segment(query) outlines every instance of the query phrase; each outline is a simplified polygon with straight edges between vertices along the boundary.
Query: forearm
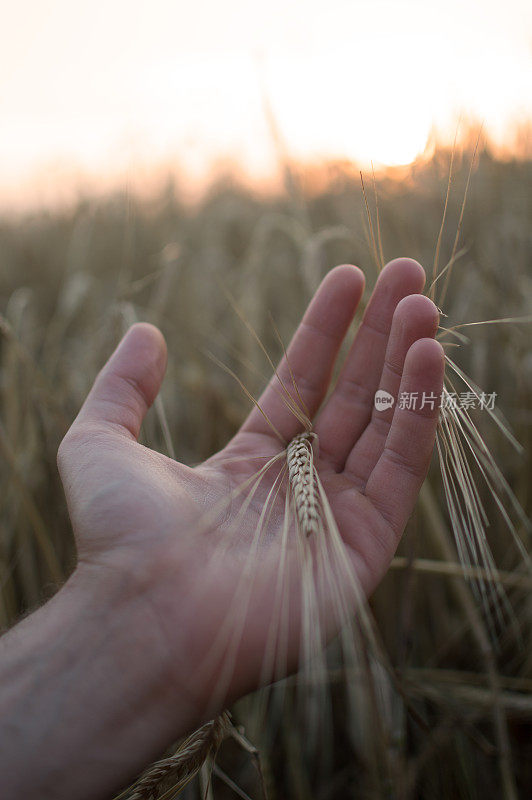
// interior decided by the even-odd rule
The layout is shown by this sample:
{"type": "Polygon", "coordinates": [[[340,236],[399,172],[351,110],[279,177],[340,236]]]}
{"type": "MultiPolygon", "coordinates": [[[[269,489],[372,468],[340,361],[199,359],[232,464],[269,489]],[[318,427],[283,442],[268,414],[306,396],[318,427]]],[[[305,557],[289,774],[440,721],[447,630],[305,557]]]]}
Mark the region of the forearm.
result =
{"type": "Polygon", "coordinates": [[[186,709],[185,701],[177,708],[178,689],[174,685],[157,622],[146,603],[112,584],[110,589],[86,575],[76,573],[53,599],[6,634],[0,640],[0,793],[5,800],[21,796],[27,800],[108,798],[162,751],[170,741],[195,723],[192,711],[186,709]]]}

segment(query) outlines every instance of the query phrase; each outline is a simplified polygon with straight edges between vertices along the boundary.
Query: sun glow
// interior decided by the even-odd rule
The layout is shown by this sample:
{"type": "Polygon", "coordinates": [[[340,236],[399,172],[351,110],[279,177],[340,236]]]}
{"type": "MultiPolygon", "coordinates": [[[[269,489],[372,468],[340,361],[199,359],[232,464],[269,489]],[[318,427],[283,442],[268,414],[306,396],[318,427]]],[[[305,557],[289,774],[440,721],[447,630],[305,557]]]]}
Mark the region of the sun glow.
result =
{"type": "Polygon", "coordinates": [[[374,41],[370,40],[359,46],[356,58],[352,57],[347,49],[342,53],[326,52],[315,54],[313,58],[295,63],[277,61],[265,70],[265,81],[276,116],[279,120],[286,140],[297,155],[308,158],[314,156],[348,158],[367,165],[370,161],[388,165],[408,164],[425,149],[433,118],[428,82],[420,75],[417,59],[405,52],[391,70],[389,59],[375,58],[374,41]]]}
{"type": "Polygon", "coordinates": [[[452,138],[458,115],[484,121],[486,133],[502,143],[512,122],[530,120],[532,7],[523,0],[507,0],[503,11],[495,0],[328,0],[294,0],[289,4],[272,0],[266,17],[248,0],[229,0],[224,4],[201,0],[192,5],[166,0],[131,5],[124,0],[52,1],[44,6],[36,0],[26,0],[9,8],[0,31],[2,116],[0,139],[0,202],[9,204],[17,193],[35,191],[35,174],[45,181],[51,164],[60,165],[61,186],[69,173],[111,178],[165,163],[175,165],[194,182],[204,177],[214,165],[231,160],[249,175],[263,179],[277,170],[280,153],[300,160],[349,159],[365,166],[371,163],[389,165],[407,164],[425,149],[430,131],[437,129],[452,138]]]}

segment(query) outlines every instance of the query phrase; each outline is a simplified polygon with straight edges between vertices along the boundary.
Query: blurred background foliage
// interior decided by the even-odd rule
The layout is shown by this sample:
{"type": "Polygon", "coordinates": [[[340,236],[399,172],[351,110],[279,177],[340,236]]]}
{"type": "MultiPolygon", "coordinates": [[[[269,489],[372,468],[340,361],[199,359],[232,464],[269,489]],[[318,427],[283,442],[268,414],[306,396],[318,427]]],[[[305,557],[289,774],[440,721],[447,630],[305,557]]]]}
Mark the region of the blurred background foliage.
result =
{"type": "MultiPolygon", "coordinates": [[[[369,293],[378,272],[368,240],[368,221],[358,173],[341,163],[311,174],[286,165],[286,192],[274,196],[254,194],[231,175],[217,181],[196,205],[185,204],[178,182],[171,178],[158,195],[143,199],[125,191],[102,197],[81,197],[73,207],[0,218],[0,627],[6,627],[52,594],[76,563],[72,535],[55,462],[57,446],[105,360],[130,322],[143,319],[159,325],[169,344],[169,366],[159,403],[148,414],[142,441],[193,465],[224,446],[244,418],[250,406],[237,384],[208,358],[209,350],[235,371],[255,395],[270,372],[258,346],[230,306],[227,290],[275,359],[281,354],[271,317],[286,344],[320,279],[335,263],[352,262],[365,269],[369,293]]],[[[305,733],[294,716],[272,742],[247,720],[245,701],[234,712],[260,750],[270,798],[428,797],[443,798],[526,797],[532,792],[532,724],[531,583],[492,498],[482,494],[490,520],[488,537],[518,624],[501,631],[496,647],[487,636],[488,625],[461,573],[447,515],[437,464],[391,569],[371,601],[398,683],[382,680],[381,724],[365,720],[358,736],[375,738],[376,763],[369,763],[354,736],[346,737],[340,697],[335,704],[334,757],[327,770],[315,770],[305,754],[305,733]]],[[[444,308],[444,324],[529,315],[532,296],[532,161],[497,161],[485,147],[478,155],[460,237],[462,253],[454,268],[444,308]]],[[[486,392],[497,392],[497,404],[525,451],[518,455],[482,413],[475,420],[524,508],[530,510],[532,469],[530,464],[532,363],[529,325],[507,324],[465,329],[470,342],[453,349],[453,356],[486,392]]],[[[419,259],[430,276],[447,187],[450,151],[439,147],[430,158],[403,169],[364,176],[368,203],[376,225],[375,188],[385,259],[406,255],[419,259]]],[[[472,152],[469,143],[458,146],[440,264],[451,256],[472,152]]],[[[223,746],[217,763],[248,795],[260,797],[251,757],[231,743],[223,746]]],[[[237,796],[220,777],[213,778],[216,798],[237,796]]],[[[187,789],[189,797],[201,796],[196,786],[187,789]]]]}

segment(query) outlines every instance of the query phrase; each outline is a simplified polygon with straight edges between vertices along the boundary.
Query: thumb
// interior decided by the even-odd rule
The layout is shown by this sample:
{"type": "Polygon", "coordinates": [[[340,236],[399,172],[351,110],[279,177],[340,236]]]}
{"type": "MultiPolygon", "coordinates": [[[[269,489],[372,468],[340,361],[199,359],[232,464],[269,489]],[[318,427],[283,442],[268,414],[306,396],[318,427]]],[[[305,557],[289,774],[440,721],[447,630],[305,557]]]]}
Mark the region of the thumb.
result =
{"type": "Polygon", "coordinates": [[[163,335],[155,326],[145,323],[137,323],[129,329],[99,374],[73,426],[88,424],[92,427],[111,427],[130,438],[138,438],[142,422],[148,409],[154,401],[160,389],[166,368],[167,354],[166,345],[163,335]]]}

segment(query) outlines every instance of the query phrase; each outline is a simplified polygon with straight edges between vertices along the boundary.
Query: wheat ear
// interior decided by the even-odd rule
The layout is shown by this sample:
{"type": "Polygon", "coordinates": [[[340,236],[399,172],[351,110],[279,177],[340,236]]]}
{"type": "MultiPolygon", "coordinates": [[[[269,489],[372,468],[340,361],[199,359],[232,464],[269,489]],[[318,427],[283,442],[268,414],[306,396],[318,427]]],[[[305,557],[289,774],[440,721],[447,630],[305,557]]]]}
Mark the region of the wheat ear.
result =
{"type": "Polygon", "coordinates": [[[230,721],[228,712],[223,712],[220,716],[206,723],[195,731],[182,742],[175,753],[170,757],[157,761],[145,771],[125,797],[129,800],[150,800],[160,796],[159,790],[163,781],[172,781],[172,796],[177,795],[197,774],[209,756],[215,754],[221,743],[229,731],[230,721]]]}
{"type": "Polygon", "coordinates": [[[319,531],[320,515],[319,497],[314,474],[314,456],[312,448],[312,443],[316,435],[308,431],[295,436],[287,446],[286,453],[290,487],[293,493],[297,518],[301,532],[308,536],[319,531]]]}

